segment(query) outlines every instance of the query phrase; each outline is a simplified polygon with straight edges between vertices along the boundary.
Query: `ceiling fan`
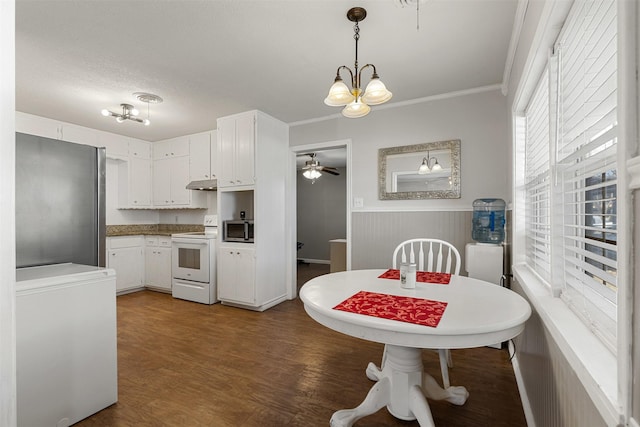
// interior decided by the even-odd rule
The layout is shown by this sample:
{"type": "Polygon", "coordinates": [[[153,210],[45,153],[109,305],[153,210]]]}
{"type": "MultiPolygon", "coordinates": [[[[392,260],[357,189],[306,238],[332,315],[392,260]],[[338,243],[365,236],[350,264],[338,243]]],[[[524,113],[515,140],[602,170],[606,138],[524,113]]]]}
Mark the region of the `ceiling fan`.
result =
{"type": "Polygon", "coordinates": [[[333,175],[340,175],[336,168],[325,166],[321,166],[319,162],[316,158],[316,153],[308,153],[303,156],[310,156],[311,160],[306,161],[304,167],[302,168],[304,178],[310,179],[314,181],[321,176],[323,172],[333,175]]]}

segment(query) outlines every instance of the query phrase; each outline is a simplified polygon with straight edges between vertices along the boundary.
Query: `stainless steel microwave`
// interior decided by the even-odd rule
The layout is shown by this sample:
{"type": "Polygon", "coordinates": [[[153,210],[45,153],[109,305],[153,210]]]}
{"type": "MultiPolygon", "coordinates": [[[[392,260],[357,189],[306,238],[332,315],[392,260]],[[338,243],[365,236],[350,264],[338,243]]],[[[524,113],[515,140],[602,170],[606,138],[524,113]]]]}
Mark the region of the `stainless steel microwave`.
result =
{"type": "Polygon", "coordinates": [[[223,222],[223,241],[240,242],[254,242],[254,220],[229,220],[223,222]]]}

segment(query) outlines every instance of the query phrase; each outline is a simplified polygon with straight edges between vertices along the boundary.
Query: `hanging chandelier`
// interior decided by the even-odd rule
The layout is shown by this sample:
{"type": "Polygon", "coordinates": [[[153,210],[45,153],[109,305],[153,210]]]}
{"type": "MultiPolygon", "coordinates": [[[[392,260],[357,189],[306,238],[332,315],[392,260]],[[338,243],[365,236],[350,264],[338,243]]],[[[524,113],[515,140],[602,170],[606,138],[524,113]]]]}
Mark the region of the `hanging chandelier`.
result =
{"type": "Polygon", "coordinates": [[[344,106],[342,113],[345,117],[352,118],[358,118],[367,115],[370,111],[370,105],[377,105],[388,101],[392,97],[392,93],[388,90],[380,79],[377,73],[376,68],[373,64],[367,64],[358,70],[358,56],[359,22],[365,19],[367,13],[365,9],[360,7],[353,7],[347,13],[347,17],[349,21],[354,22],[355,56],[354,71],[344,65],[338,67],[335,80],[329,91],[328,95],[324,101],[325,104],[331,106],[344,106]],[[362,71],[371,66],[373,72],[370,81],[363,93],[361,87],[361,79],[362,71]],[[344,69],[349,72],[351,79],[351,89],[345,84],[341,77],[340,72],[344,69]]]}
{"type": "Polygon", "coordinates": [[[427,174],[433,172],[441,171],[442,167],[439,163],[437,157],[430,157],[429,151],[427,151],[427,156],[423,158],[422,162],[418,169],[418,174],[421,175],[427,174]],[[432,164],[432,160],[436,161],[432,164]]]}
{"type": "Polygon", "coordinates": [[[133,105],[125,103],[120,104],[122,111],[117,113],[104,108],[101,112],[102,115],[107,117],[111,116],[115,118],[118,123],[121,123],[127,120],[143,123],[146,127],[150,125],[150,117],[149,104],[154,103],[160,103],[164,100],[156,95],[148,93],[137,92],[133,94],[138,100],[147,104],[147,118],[143,119],[139,118],[139,110],[134,107],[133,105]]]}

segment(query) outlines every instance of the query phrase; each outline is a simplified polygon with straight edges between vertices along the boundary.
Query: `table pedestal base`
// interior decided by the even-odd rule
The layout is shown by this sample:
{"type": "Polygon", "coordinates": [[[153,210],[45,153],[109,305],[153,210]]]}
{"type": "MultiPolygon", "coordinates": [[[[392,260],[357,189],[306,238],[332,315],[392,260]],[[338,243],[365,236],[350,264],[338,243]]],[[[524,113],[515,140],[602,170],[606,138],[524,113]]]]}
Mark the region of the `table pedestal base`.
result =
{"type": "Polygon", "coordinates": [[[457,405],[463,405],[468,397],[468,391],[463,387],[448,387],[445,391],[436,381],[433,377],[423,371],[422,356],[422,349],[385,345],[385,351],[384,364],[381,370],[374,363],[369,363],[366,372],[368,378],[376,382],[360,405],[352,409],[341,410],[334,413],[331,419],[331,427],[350,427],[359,419],[376,412],[385,406],[394,417],[404,420],[418,420],[421,427],[435,427],[429,406],[425,397],[436,400],[445,400],[457,405]]]}

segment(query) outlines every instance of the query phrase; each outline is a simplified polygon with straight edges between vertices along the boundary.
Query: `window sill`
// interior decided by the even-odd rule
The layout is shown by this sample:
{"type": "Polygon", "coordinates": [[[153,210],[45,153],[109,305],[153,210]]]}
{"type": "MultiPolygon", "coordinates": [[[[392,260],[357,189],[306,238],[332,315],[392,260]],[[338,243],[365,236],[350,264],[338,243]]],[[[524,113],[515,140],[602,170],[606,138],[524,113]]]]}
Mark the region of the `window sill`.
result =
{"type": "Polygon", "coordinates": [[[615,426],[620,424],[622,417],[622,410],[618,401],[617,358],[581,321],[560,299],[552,296],[549,288],[532,273],[527,266],[520,264],[513,267],[514,276],[523,288],[532,305],[579,379],[601,415],[608,425],[615,426]]]}

